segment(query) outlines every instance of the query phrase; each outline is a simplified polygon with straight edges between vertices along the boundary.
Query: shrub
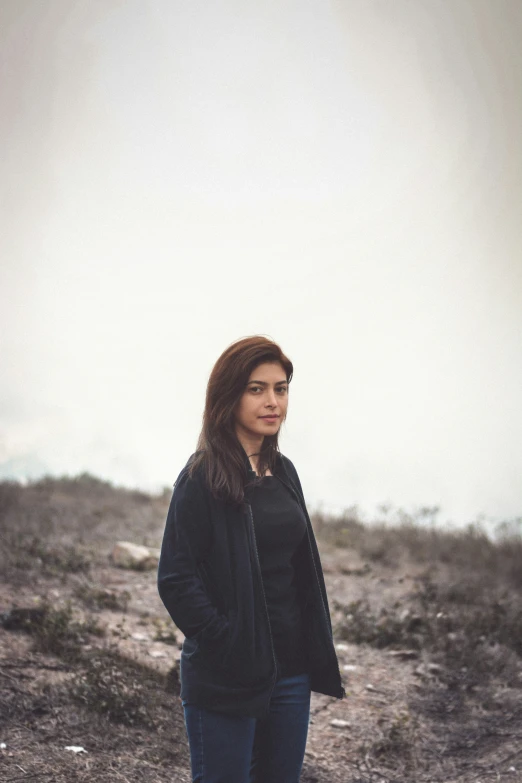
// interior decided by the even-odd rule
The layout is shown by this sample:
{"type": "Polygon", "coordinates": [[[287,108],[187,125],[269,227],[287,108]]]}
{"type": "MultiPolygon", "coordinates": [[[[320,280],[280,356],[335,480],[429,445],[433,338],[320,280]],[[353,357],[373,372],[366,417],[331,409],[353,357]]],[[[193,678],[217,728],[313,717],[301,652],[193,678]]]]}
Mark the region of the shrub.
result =
{"type": "Polygon", "coordinates": [[[49,574],[84,573],[88,572],[91,566],[91,561],[89,557],[75,546],[48,546],[35,536],[26,548],[26,553],[29,557],[37,559],[41,564],[45,572],[49,574]]]}
{"type": "Polygon", "coordinates": [[[131,597],[130,593],[126,590],[119,592],[98,587],[88,584],[81,584],[76,587],[74,592],[76,597],[86,606],[91,609],[97,611],[105,610],[127,612],[128,603],[131,597]]]}
{"type": "Polygon", "coordinates": [[[116,651],[106,650],[97,652],[84,660],[84,668],[82,672],[75,675],[71,684],[71,696],[89,710],[105,715],[110,721],[129,726],[139,725],[154,728],[156,724],[153,708],[154,702],[154,693],[161,687],[166,688],[165,677],[135,661],[122,657],[116,651]]]}
{"type": "Polygon", "coordinates": [[[65,607],[56,609],[47,604],[28,609],[15,607],[3,615],[2,620],[3,627],[7,630],[21,630],[31,634],[34,640],[35,649],[43,653],[54,654],[67,659],[77,659],[88,635],[102,636],[104,631],[92,618],[82,622],[74,620],[71,606],[69,602],[65,607]]]}
{"type": "Polygon", "coordinates": [[[383,648],[393,646],[407,646],[419,649],[421,645],[421,639],[418,629],[423,620],[417,615],[413,615],[407,610],[400,613],[383,607],[378,614],[373,613],[367,600],[362,598],[347,605],[342,605],[334,599],[333,604],[334,608],[342,611],[342,617],[335,626],[335,634],[337,638],[356,644],[366,643],[378,648],[383,648]]]}
{"type": "Polygon", "coordinates": [[[470,690],[494,677],[500,677],[512,687],[522,687],[522,604],[518,595],[493,582],[482,579],[462,577],[440,584],[425,576],[419,589],[413,597],[415,609],[384,608],[376,615],[365,599],[344,605],[334,601],[333,606],[341,615],[334,627],[336,637],[357,644],[365,643],[378,648],[391,647],[405,647],[427,650],[440,664],[437,674],[438,678],[450,687],[470,690]]]}

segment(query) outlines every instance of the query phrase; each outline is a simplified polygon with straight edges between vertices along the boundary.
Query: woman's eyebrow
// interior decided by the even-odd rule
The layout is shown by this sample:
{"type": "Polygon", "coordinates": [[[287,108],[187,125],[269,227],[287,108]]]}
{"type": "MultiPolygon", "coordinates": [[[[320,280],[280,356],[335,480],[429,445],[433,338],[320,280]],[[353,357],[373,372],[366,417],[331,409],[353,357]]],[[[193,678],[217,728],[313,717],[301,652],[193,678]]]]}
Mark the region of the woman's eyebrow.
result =
{"type": "MultiPolygon", "coordinates": [[[[251,380],[247,382],[250,383],[254,383],[265,386],[265,385],[269,385],[268,382],[256,380],[251,380]]],[[[286,380],[282,380],[274,383],[275,386],[283,384],[286,384],[287,382],[286,380]]]]}

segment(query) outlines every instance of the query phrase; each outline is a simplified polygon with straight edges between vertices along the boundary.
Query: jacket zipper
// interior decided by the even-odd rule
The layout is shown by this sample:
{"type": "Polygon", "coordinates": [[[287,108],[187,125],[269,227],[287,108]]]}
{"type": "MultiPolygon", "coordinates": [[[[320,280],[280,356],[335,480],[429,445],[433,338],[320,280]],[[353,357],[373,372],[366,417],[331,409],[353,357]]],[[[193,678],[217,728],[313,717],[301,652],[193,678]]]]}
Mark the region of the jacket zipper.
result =
{"type": "MultiPolygon", "coordinates": [[[[321,604],[323,611],[326,627],[328,631],[333,645],[333,633],[330,629],[330,625],[328,619],[324,602],[316,565],[311,544],[309,526],[308,512],[304,509],[307,520],[307,534],[310,556],[312,561],[321,600],[321,604]]],[[[290,490],[295,497],[300,507],[303,507],[300,498],[295,490],[279,477],[277,478],[290,490]]],[[[334,655],[341,685],[341,691],[342,695],[341,698],[346,695],[345,689],[342,685],[342,678],[337,657],[334,650],[334,655]]]]}
{"type": "Polygon", "coordinates": [[[263,597],[269,631],[272,654],[274,665],[274,676],[267,702],[267,713],[268,715],[270,702],[277,678],[277,663],[273,641],[269,615],[262,575],[256,537],[251,505],[247,503],[252,534],[255,554],[263,597]]]}

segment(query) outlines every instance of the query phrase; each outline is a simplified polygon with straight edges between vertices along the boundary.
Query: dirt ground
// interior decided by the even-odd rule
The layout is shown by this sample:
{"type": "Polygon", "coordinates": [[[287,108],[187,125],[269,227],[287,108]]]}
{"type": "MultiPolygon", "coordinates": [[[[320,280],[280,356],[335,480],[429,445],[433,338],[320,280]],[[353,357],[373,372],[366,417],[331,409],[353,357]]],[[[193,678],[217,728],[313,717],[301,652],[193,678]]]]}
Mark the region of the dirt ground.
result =
{"type": "MultiPolygon", "coordinates": [[[[78,623],[73,646],[68,648],[9,623],[0,631],[0,781],[75,782],[184,783],[191,780],[187,741],[184,727],[177,676],[182,634],[171,622],[157,594],[155,571],[129,571],[111,565],[109,556],[114,539],[135,540],[141,517],[134,514],[137,503],[148,533],[137,543],[159,543],[168,497],[132,501],[126,495],[127,510],[111,528],[114,508],[106,502],[104,527],[94,554],[91,544],[96,531],[80,534],[81,524],[63,535],[60,527],[42,538],[49,541],[59,533],[60,546],[74,546],[91,554],[84,567],[46,559],[49,548],[21,563],[7,560],[7,580],[1,585],[0,608],[5,621],[14,608],[33,610],[44,605],[57,615],[70,606],[70,623],[78,623]],[[133,508],[133,523],[125,536],[126,516],[133,508]]],[[[380,783],[397,782],[486,783],[492,781],[522,781],[522,681],[497,677],[464,693],[440,680],[438,667],[427,650],[392,644],[380,648],[372,644],[347,641],[340,634],[335,640],[347,696],[343,701],[313,693],[311,717],[302,783],[380,783]]],[[[346,608],[365,601],[380,618],[392,611],[399,617],[411,616],[412,597],[426,572],[426,564],[403,559],[398,563],[372,562],[354,549],[337,547],[319,539],[334,628],[342,629],[346,608]]],[[[71,488],[61,493],[50,487],[40,498],[40,508],[69,509],[71,488]]],[[[25,502],[18,500],[8,514],[22,514],[25,502]]],[[[443,579],[443,566],[436,572],[443,579]]]]}

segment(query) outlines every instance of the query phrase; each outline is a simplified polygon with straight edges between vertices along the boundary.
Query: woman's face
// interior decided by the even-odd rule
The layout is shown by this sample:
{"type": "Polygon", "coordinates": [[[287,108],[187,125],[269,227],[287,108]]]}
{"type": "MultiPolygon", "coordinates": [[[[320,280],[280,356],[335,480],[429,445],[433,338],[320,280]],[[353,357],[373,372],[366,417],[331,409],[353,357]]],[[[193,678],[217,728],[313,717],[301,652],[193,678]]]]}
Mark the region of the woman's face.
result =
{"type": "Polygon", "coordinates": [[[288,403],[288,385],[285,372],[280,362],[259,364],[251,373],[244,392],[236,410],[236,433],[240,436],[252,437],[276,434],[286,416],[288,403]]]}

